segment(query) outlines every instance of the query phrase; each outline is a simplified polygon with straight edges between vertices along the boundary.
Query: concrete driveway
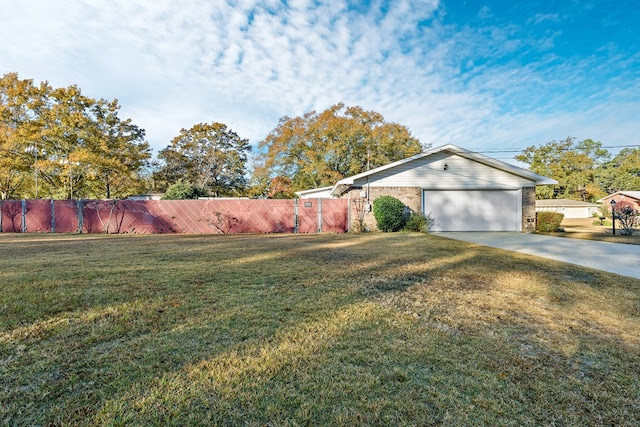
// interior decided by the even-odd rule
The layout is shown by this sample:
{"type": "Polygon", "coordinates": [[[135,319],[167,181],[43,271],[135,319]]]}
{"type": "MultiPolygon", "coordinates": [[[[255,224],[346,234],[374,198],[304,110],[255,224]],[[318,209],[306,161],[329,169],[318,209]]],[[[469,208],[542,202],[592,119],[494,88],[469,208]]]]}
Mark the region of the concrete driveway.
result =
{"type": "Polygon", "coordinates": [[[439,232],[438,235],[449,238],[523,253],[579,265],[613,273],[640,279],[640,245],[611,243],[514,232],[439,232]]]}

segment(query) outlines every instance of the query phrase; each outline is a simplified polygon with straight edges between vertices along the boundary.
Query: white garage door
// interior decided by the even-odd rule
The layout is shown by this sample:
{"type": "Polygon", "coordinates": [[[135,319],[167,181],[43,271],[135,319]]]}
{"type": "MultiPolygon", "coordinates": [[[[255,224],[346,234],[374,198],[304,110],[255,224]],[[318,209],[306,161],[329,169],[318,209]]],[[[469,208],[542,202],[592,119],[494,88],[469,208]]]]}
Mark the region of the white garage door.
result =
{"type": "Polygon", "coordinates": [[[521,231],[521,217],[522,213],[520,201],[519,191],[515,190],[423,190],[423,207],[425,213],[430,213],[436,222],[434,231],[521,231]]]}

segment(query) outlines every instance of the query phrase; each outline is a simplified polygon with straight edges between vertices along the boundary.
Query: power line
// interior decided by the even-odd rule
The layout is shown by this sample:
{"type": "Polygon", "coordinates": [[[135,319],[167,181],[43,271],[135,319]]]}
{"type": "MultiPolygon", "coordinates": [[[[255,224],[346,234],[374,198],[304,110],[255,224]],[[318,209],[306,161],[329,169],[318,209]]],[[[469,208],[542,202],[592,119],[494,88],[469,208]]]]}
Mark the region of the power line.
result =
{"type": "MultiPolygon", "coordinates": [[[[475,151],[473,152],[481,154],[498,153],[520,153],[526,150],[524,149],[516,149],[508,148],[510,149],[498,150],[494,150],[475,151]]],[[[640,144],[634,144],[630,145],[620,145],[602,146],[597,148],[603,149],[622,148],[640,148],[640,144]]],[[[572,151],[576,148],[567,148],[565,149],[558,149],[561,151],[572,151]]]]}

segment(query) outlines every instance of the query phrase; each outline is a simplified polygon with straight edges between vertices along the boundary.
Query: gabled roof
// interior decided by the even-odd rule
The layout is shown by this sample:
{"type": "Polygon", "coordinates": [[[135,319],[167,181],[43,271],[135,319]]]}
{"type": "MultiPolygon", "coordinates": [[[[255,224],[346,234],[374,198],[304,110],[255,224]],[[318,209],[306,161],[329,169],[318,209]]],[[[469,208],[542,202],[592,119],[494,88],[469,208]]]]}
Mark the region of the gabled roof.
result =
{"type": "Polygon", "coordinates": [[[607,199],[611,198],[617,195],[620,195],[628,197],[635,199],[640,200],[640,191],[618,191],[618,192],[611,194],[610,194],[599,200],[597,201],[599,202],[603,202],[607,199]]]}
{"type": "Polygon", "coordinates": [[[352,185],[356,180],[408,163],[445,151],[477,162],[533,181],[536,185],[557,184],[557,181],[537,174],[527,170],[501,161],[463,148],[452,144],[448,144],[427,151],[359,174],[350,177],[344,178],[336,183],[333,187],[331,194],[337,195],[342,193],[352,185]]]}
{"type": "Polygon", "coordinates": [[[308,196],[313,194],[320,193],[328,192],[334,187],[330,186],[326,186],[328,187],[321,187],[307,190],[299,191],[298,191],[294,193],[300,197],[308,196]]]}

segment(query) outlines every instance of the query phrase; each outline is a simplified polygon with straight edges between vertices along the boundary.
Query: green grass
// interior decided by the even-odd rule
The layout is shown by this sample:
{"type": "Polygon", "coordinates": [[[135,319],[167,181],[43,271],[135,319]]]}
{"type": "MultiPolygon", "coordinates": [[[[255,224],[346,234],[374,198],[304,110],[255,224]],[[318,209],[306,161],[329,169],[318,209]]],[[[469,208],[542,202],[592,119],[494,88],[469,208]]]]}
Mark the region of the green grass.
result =
{"type": "Polygon", "coordinates": [[[0,425],[231,425],[268,426],[325,425],[639,425],[640,416],[640,281],[427,234],[404,234],[221,236],[102,236],[0,235],[0,425]]]}

